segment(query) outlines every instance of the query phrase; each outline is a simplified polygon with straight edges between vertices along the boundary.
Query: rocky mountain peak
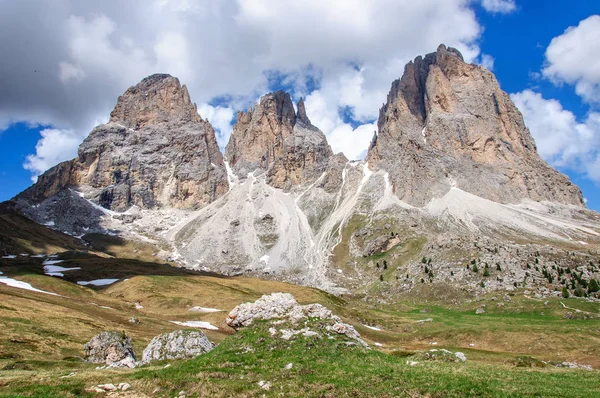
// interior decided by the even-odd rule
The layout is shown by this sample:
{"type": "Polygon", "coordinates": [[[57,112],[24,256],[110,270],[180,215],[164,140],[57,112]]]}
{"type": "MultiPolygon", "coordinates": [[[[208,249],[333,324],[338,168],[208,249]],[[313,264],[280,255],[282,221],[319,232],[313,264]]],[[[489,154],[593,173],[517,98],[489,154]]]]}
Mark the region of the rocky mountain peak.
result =
{"type": "Polygon", "coordinates": [[[549,167],[537,154],[535,143],[518,110],[508,95],[501,89],[494,75],[484,67],[466,63],[458,50],[440,44],[436,52],[417,57],[406,65],[402,77],[393,82],[386,102],[380,110],[377,137],[373,140],[368,154],[369,168],[389,171],[394,191],[398,197],[414,205],[423,206],[433,198],[444,196],[453,187],[502,203],[517,203],[525,199],[583,205],[581,192],[568,178],[549,167]]]}
{"type": "Polygon", "coordinates": [[[312,124],[306,113],[304,102],[302,96],[298,102],[297,107],[298,111],[296,117],[297,121],[299,121],[303,123],[307,126],[312,126],[312,124]]]}
{"type": "Polygon", "coordinates": [[[325,170],[328,162],[333,153],[323,133],[309,121],[302,98],[298,103],[298,110],[296,114],[290,94],[283,91],[279,91],[263,96],[257,104],[246,112],[239,112],[225,154],[234,172],[242,178],[255,171],[267,172],[270,185],[277,187],[286,188],[317,179],[325,170]]]}
{"type": "Polygon", "coordinates": [[[197,111],[196,105],[192,103],[186,85],[182,86],[177,78],[166,74],[155,74],[145,78],[138,84],[130,88],[122,95],[118,99],[117,103],[110,116],[110,122],[117,123],[129,128],[136,129],[165,122],[202,122],[201,118],[197,111]]]}
{"type": "MultiPolygon", "coordinates": [[[[177,78],[164,74],[156,74],[146,78],[119,97],[108,124],[96,126],[78,149],[78,157],[70,161],[61,163],[40,176],[37,183],[15,198],[29,204],[47,202],[51,208],[43,216],[56,213],[55,208],[63,211],[70,206],[64,199],[73,189],[96,204],[108,209],[122,212],[134,205],[144,209],[160,207],[191,208],[200,208],[215,200],[228,191],[227,173],[212,126],[201,118],[190,98],[186,87],[181,85],[177,78]]],[[[85,220],[73,220],[77,227],[65,225],[63,230],[72,230],[86,225],[85,220]]],[[[60,222],[69,222],[69,218],[64,218],[60,222]]],[[[31,214],[34,219],[41,215],[31,214]]]]}

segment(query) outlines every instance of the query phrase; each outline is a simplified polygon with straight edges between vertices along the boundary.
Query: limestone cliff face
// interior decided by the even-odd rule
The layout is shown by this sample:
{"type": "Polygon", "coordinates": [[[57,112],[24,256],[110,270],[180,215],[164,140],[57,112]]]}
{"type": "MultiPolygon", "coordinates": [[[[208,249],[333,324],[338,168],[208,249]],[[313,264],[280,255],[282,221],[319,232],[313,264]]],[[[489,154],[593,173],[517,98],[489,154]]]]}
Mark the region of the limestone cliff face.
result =
{"type": "Polygon", "coordinates": [[[210,203],[228,191],[227,174],[221,153],[218,146],[213,128],[198,115],[195,104],[191,102],[187,89],[175,78],[161,73],[144,79],[137,85],[128,89],[119,99],[108,124],[97,126],[79,147],[78,157],[71,161],[61,163],[40,176],[37,183],[16,198],[38,203],[69,187],[73,187],[84,193],[87,198],[108,209],[122,211],[134,205],[144,208],[162,207],[198,208],[210,203]]]}
{"type": "Polygon", "coordinates": [[[281,91],[262,96],[260,102],[246,112],[239,112],[225,154],[234,173],[243,178],[257,169],[267,173],[267,181],[272,187],[287,189],[300,184],[314,182],[328,170],[328,165],[333,154],[324,134],[316,127],[312,125],[306,113],[302,98],[298,104],[298,112],[295,111],[290,95],[281,91]]]}
{"type": "Polygon", "coordinates": [[[501,90],[495,76],[484,67],[465,63],[458,50],[440,45],[436,52],[420,57],[406,65],[403,76],[393,83],[386,102],[380,111],[377,134],[372,141],[368,154],[369,167],[373,170],[384,169],[389,172],[395,195],[412,205],[423,206],[433,198],[443,196],[452,186],[485,198],[503,203],[515,203],[527,198],[538,201],[546,200],[558,203],[584,206],[581,192],[567,177],[548,166],[537,153],[535,143],[518,110],[507,94],[501,90]]]}

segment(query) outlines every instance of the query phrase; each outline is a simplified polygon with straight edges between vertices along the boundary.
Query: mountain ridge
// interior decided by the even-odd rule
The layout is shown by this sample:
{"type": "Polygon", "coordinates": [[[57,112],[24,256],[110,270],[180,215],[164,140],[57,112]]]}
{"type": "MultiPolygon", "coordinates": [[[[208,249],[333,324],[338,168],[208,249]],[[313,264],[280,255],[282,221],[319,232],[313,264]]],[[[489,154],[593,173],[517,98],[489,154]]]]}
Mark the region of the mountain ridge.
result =
{"type": "Polygon", "coordinates": [[[402,77],[393,83],[365,161],[350,161],[342,154],[334,154],[324,134],[310,122],[302,98],[295,109],[290,94],[282,91],[267,94],[245,112],[239,112],[223,157],[209,122],[201,118],[186,89],[176,78],[160,74],[149,76],[120,96],[108,124],[96,127],[81,146],[77,159],[59,164],[41,176],[38,183],[14,198],[22,212],[36,221],[79,236],[93,231],[116,234],[169,247],[158,252],[156,256],[192,268],[232,275],[242,274],[277,279],[318,287],[336,293],[383,289],[391,294],[418,288],[420,283],[450,282],[474,292],[484,289],[511,289],[528,281],[543,290],[545,277],[522,269],[533,251],[549,255],[547,244],[560,248],[557,263],[570,264],[569,251],[585,248],[596,250],[600,241],[600,217],[585,208],[579,189],[565,176],[550,168],[537,154],[535,144],[515,106],[488,69],[465,63],[458,51],[441,45],[437,51],[409,62],[402,77]],[[501,267],[503,274],[485,284],[466,267],[474,256],[501,267]],[[426,276],[420,258],[429,258],[426,276]],[[528,241],[528,250],[518,249],[522,240],[528,241]],[[379,268],[384,259],[390,268],[379,268]]]}

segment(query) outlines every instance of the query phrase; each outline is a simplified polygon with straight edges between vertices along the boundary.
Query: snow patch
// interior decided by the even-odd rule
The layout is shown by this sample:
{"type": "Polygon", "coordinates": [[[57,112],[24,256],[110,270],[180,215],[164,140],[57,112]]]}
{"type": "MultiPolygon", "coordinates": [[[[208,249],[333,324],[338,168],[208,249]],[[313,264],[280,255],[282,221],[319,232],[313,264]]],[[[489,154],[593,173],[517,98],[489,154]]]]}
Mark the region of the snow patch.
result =
{"type": "Polygon", "coordinates": [[[51,295],[58,296],[60,296],[58,294],[49,292],[34,288],[31,284],[21,281],[6,277],[0,277],[0,283],[2,283],[8,286],[22,289],[51,295]]]}
{"type": "Polygon", "coordinates": [[[367,325],[363,325],[365,324],[361,325],[369,329],[376,331],[380,331],[383,329],[380,329],[380,328],[367,325]]]}
{"type": "Polygon", "coordinates": [[[169,321],[169,322],[182,326],[195,328],[199,328],[211,330],[220,330],[215,326],[208,322],[202,321],[187,321],[183,322],[177,321],[169,321]]]}
{"type": "Polygon", "coordinates": [[[100,286],[104,286],[112,284],[120,280],[118,279],[97,279],[99,280],[85,281],[77,281],[77,284],[80,285],[86,286],[87,285],[100,286]]]}
{"type": "Polygon", "coordinates": [[[223,311],[215,308],[209,308],[197,306],[196,306],[189,308],[189,311],[194,312],[202,312],[206,313],[217,312],[221,312],[223,311]]]}
{"type": "Polygon", "coordinates": [[[51,265],[58,264],[64,262],[64,260],[45,260],[42,264],[42,265],[47,266],[53,266],[51,265]]]}
{"type": "Polygon", "coordinates": [[[14,259],[18,256],[14,255],[7,255],[2,257],[4,259],[14,259]]]}
{"type": "MultiPolygon", "coordinates": [[[[74,270],[78,270],[82,268],[78,267],[66,268],[64,267],[52,265],[46,265],[43,267],[45,275],[59,277],[64,277],[63,271],[64,272],[74,270]]],[[[61,262],[61,259],[56,261],[61,262]]]]}

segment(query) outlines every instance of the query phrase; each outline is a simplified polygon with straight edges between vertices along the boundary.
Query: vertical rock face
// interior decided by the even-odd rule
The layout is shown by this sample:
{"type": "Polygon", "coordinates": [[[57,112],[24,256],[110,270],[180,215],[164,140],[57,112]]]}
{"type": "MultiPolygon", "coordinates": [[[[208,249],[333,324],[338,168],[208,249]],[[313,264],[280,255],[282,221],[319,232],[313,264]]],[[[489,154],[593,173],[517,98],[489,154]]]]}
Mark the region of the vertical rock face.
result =
{"type": "Polygon", "coordinates": [[[226,148],[225,155],[235,173],[242,178],[258,169],[267,173],[268,184],[277,188],[287,188],[308,182],[313,182],[324,173],[333,154],[324,134],[312,124],[307,116],[302,98],[298,104],[298,112],[296,112],[289,94],[281,91],[262,96],[260,102],[247,112],[239,112],[230,140],[226,148]]]}
{"type": "Polygon", "coordinates": [[[20,194],[17,198],[40,202],[66,188],[72,186],[85,193],[86,197],[108,209],[123,211],[133,205],[148,208],[163,206],[182,208],[199,208],[215,200],[228,190],[226,169],[211,124],[202,119],[191,101],[186,86],[181,86],[177,78],[161,73],[144,79],[137,85],[128,89],[119,99],[108,124],[97,126],[79,147],[77,159],[62,163],[43,174],[35,185],[20,194]]]}
{"type": "Polygon", "coordinates": [[[443,196],[453,187],[502,203],[515,203],[527,198],[538,201],[545,200],[560,203],[584,206],[581,192],[567,177],[548,166],[537,153],[535,143],[518,110],[507,94],[501,90],[495,76],[484,67],[465,63],[458,50],[440,45],[436,52],[418,58],[406,65],[402,78],[394,81],[386,102],[380,111],[377,134],[371,143],[368,154],[369,167],[374,170],[383,169],[389,172],[395,195],[412,205],[423,206],[432,198],[443,196]]]}

